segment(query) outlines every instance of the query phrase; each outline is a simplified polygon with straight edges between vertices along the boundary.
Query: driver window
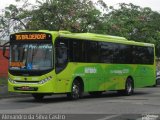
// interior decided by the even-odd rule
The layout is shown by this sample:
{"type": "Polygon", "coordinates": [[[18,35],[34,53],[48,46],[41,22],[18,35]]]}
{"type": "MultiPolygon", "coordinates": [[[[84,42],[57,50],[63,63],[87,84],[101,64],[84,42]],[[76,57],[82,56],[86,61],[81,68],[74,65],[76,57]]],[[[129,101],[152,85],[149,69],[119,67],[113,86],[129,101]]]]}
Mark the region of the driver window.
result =
{"type": "Polygon", "coordinates": [[[56,51],[55,49],[56,55],[56,73],[58,73],[62,71],[66,66],[68,62],[68,58],[67,55],[68,57],[67,46],[67,42],[66,42],[62,40],[58,40],[56,43],[56,49],[55,47],[56,51]]]}

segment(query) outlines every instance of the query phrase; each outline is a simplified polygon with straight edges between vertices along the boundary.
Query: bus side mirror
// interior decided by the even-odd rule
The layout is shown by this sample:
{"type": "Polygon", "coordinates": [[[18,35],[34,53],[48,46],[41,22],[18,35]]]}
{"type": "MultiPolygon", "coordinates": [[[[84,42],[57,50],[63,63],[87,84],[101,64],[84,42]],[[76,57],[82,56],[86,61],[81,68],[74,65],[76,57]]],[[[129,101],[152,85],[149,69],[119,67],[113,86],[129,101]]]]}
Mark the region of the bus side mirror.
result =
{"type": "Polygon", "coordinates": [[[7,59],[9,59],[9,52],[7,52],[7,47],[9,51],[10,43],[11,42],[7,42],[2,46],[3,48],[3,56],[7,59]]]}

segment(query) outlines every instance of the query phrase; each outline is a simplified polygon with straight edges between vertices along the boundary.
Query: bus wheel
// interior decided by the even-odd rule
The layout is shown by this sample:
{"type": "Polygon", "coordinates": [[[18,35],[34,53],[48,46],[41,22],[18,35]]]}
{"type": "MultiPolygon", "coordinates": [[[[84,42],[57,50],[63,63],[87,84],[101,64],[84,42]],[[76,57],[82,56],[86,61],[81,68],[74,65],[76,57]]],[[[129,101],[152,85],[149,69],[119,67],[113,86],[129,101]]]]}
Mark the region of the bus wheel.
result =
{"type": "Polygon", "coordinates": [[[155,83],[153,86],[153,87],[157,87],[158,83],[157,84],[157,79],[155,83]]]}
{"type": "Polygon", "coordinates": [[[125,87],[124,94],[128,96],[133,94],[134,90],[133,82],[131,78],[127,78],[126,84],[125,87]]]}
{"type": "Polygon", "coordinates": [[[42,101],[44,97],[44,94],[37,93],[33,93],[32,95],[36,101],[42,101]]]}
{"type": "Polygon", "coordinates": [[[118,90],[118,92],[119,94],[128,96],[133,94],[134,93],[134,89],[133,80],[131,78],[127,78],[125,86],[125,89],[123,90],[118,90]]]}
{"type": "Polygon", "coordinates": [[[89,92],[90,95],[94,97],[100,97],[102,95],[102,91],[96,91],[94,92],[89,92]]]}
{"type": "Polygon", "coordinates": [[[71,92],[67,94],[67,97],[72,100],[76,100],[80,98],[81,96],[82,98],[82,88],[81,84],[78,80],[74,80],[73,85],[72,83],[72,88],[71,92]]]}

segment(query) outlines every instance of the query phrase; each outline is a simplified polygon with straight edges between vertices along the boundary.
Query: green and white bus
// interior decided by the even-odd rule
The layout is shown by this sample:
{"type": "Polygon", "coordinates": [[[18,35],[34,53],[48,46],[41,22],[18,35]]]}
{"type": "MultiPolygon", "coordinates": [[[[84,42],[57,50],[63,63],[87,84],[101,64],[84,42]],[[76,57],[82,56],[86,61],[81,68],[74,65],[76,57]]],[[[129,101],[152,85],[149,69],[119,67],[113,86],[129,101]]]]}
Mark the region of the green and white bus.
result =
{"type": "Polygon", "coordinates": [[[100,95],[105,91],[114,90],[126,95],[130,95],[134,93],[134,88],[144,87],[147,86],[151,86],[155,84],[155,48],[153,44],[131,41],[128,40],[122,37],[89,33],[73,33],[66,31],[50,31],[41,30],[37,31],[28,31],[16,33],[10,35],[10,45],[9,68],[8,90],[11,92],[28,93],[32,94],[36,100],[41,100],[46,95],[61,93],[65,93],[69,98],[74,99],[79,99],[86,91],[92,95],[100,95]]]}

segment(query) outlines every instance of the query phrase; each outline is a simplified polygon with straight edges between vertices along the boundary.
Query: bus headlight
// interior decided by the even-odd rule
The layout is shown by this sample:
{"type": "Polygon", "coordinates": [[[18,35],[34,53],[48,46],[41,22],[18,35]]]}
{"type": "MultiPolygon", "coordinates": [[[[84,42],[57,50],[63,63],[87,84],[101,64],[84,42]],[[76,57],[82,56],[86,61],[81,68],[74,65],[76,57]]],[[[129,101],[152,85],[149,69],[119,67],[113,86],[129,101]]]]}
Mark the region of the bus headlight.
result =
{"type": "Polygon", "coordinates": [[[8,78],[8,81],[14,84],[17,82],[11,79],[12,78],[8,78]]]}
{"type": "Polygon", "coordinates": [[[52,79],[52,77],[50,76],[46,78],[40,81],[39,80],[39,84],[43,84],[52,79]]]}

